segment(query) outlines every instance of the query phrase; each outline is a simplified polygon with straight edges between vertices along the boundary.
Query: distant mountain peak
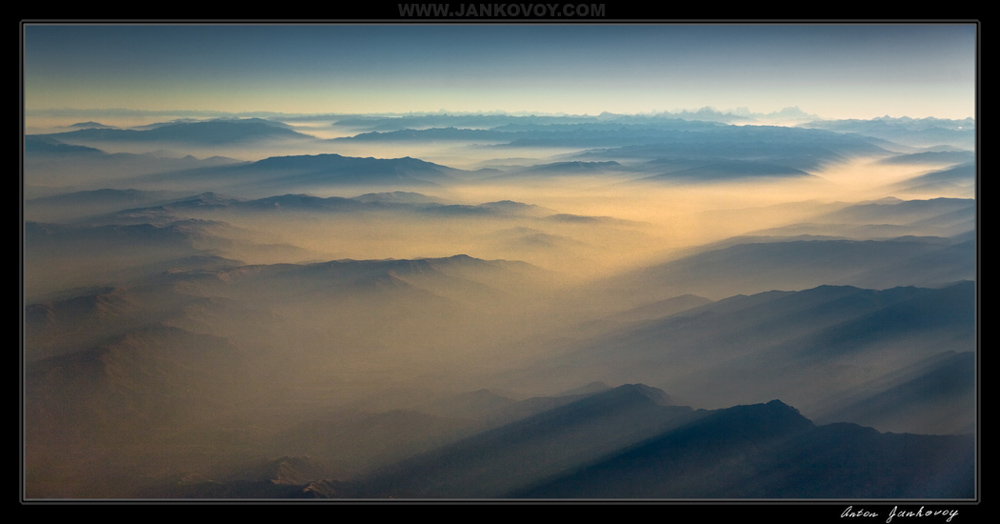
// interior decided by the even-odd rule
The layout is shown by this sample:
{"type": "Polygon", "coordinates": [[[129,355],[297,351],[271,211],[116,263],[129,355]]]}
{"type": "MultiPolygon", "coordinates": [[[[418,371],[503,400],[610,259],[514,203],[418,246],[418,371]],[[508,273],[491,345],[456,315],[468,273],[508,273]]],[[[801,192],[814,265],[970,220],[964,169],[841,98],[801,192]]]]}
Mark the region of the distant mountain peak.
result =
{"type": "Polygon", "coordinates": [[[813,422],[806,418],[795,408],[777,399],[761,404],[741,405],[719,410],[715,412],[712,418],[716,418],[726,427],[739,427],[741,432],[749,431],[763,433],[780,433],[786,431],[796,431],[814,428],[813,422]]]}
{"type": "Polygon", "coordinates": [[[615,388],[622,391],[634,392],[648,398],[658,404],[666,406],[675,404],[669,395],[660,389],[643,384],[639,383],[635,384],[626,384],[615,388]]]}
{"type": "Polygon", "coordinates": [[[650,402],[658,405],[665,406],[674,405],[668,394],[659,389],[638,383],[636,384],[626,384],[596,393],[581,401],[586,404],[609,406],[622,406],[628,404],[633,404],[638,401],[641,405],[650,402]]]}
{"type": "Polygon", "coordinates": [[[560,393],[560,395],[566,396],[571,395],[588,394],[599,393],[611,389],[611,387],[602,381],[594,381],[584,386],[576,388],[560,393]]]}
{"type": "Polygon", "coordinates": [[[764,405],[774,409],[787,409],[792,411],[796,413],[800,413],[797,409],[789,405],[778,399],[774,399],[764,404],[764,405]]]}
{"type": "Polygon", "coordinates": [[[66,127],[79,129],[84,128],[114,128],[114,126],[110,126],[102,124],[98,122],[92,121],[85,122],[81,122],[72,124],[66,127]]]}

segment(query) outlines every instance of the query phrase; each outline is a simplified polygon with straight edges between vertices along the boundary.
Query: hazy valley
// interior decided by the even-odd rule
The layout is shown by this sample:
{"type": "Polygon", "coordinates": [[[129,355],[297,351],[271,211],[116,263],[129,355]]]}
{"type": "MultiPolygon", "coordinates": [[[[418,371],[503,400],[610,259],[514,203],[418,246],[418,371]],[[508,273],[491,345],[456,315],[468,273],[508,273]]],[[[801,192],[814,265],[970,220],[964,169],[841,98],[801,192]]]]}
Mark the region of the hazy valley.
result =
{"type": "Polygon", "coordinates": [[[518,116],[503,114],[326,115],[160,121],[138,125],[70,120],[31,129],[23,141],[23,278],[25,486],[27,498],[340,498],[967,499],[976,496],[978,317],[975,123],[970,119],[813,120],[801,125],[776,125],[705,111],[699,115],[518,116]]]}

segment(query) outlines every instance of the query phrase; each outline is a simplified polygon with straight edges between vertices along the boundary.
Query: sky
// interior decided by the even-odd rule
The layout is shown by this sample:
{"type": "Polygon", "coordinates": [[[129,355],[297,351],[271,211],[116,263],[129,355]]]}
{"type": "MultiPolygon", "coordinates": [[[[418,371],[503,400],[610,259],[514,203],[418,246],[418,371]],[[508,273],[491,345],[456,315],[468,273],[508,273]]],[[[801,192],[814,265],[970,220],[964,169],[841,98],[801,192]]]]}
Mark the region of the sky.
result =
{"type": "Polygon", "coordinates": [[[905,24],[483,24],[263,24],[259,25],[163,24],[123,25],[26,23],[23,27],[23,79],[25,112],[55,109],[110,109],[306,113],[489,112],[595,114],[743,108],[762,114],[793,106],[825,118],[924,117],[963,118],[976,116],[976,25],[957,23],[905,24]]]}

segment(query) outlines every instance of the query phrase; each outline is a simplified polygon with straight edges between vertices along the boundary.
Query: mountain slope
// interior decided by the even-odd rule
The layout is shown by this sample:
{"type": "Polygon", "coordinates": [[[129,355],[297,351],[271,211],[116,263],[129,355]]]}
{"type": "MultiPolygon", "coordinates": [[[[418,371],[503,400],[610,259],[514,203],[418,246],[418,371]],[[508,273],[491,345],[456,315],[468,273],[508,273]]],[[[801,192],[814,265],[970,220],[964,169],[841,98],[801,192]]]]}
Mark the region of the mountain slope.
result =
{"type": "MultiPolygon", "coordinates": [[[[904,368],[945,351],[965,352],[976,349],[975,313],[976,290],[973,282],[962,282],[939,289],[897,288],[880,291],[841,286],[825,286],[797,292],[774,291],[745,296],[735,296],[671,315],[617,327],[571,346],[563,355],[541,362],[535,371],[539,377],[614,380],[631,379],[667,388],[684,401],[702,406],[726,406],[742,401],[758,401],[770,398],[785,398],[800,406],[810,406],[890,372],[904,368]]],[[[940,426],[929,414],[921,419],[912,409],[908,423],[924,432],[940,426]]],[[[869,413],[863,421],[879,429],[884,429],[869,413]]],[[[960,419],[974,421],[975,411],[964,410],[960,419]]]]}
{"type": "Polygon", "coordinates": [[[172,123],[141,130],[98,128],[92,128],[40,136],[51,138],[70,143],[93,143],[123,141],[130,142],[163,142],[196,145],[220,145],[250,142],[268,139],[281,139],[311,140],[313,137],[296,132],[283,125],[258,119],[245,120],[218,120],[199,122],[188,122],[172,123]]]}
{"type": "Polygon", "coordinates": [[[755,293],[776,289],[806,289],[825,284],[883,288],[908,285],[927,286],[941,285],[975,276],[975,243],[962,237],[947,239],[932,237],[902,237],[888,240],[856,240],[834,239],[804,240],[776,240],[768,242],[742,243],[705,251],[690,256],[607,279],[604,288],[606,293],[652,300],[689,293],[714,298],[720,298],[738,293],[755,293]]]}
{"type": "Polygon", "coordinates": [[[515,492],[512,496],[530,498],[643,498],[666,499],[691,498],[725,499],[736,498],[792,499],[799,498],[971,498],[974,494],[974,449],[972,436],[937,436],[885,434],[850,424],[816,426],[779,400],[764,404],[740,406],[717,411],[597,463],[526,490],[515,492]]]}
{"type": "Polygon", "coordinates": [[[499,497],[508,492],[569,468],[579,467],[604,454],[639,441],[697,415],[691,408],[665,405],[668,401],[663,392],[643,385],[624,385],[485,432],[403,462],[357,482],[359,491],[376,497],[459,498],[499,497]]]}
{"type": "Polygon", "coordinates": [[[235,165],[171,172],[145,177],[144,181],[150,183],[184,184],[188,187],[201,187],[213,191],[249,188],[265,191],[279,190],[283,191],[330,186],[353,186],[431,187],[449,182],[460,171],[410,157],[388,159],[351,157],[333,154],[270,157],[254,162],[235,165]]]}

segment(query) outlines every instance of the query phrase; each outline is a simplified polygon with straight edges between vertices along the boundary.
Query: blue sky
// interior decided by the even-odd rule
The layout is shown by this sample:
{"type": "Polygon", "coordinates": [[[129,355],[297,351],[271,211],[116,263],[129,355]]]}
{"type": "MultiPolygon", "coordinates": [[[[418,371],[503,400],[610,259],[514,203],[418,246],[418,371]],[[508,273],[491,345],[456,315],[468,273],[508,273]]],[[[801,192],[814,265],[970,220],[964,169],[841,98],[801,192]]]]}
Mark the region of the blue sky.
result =
{"type": "Polygon", "coordinates": [[[768,112],[791,106],[828,118],[870,118],[881,115],[958,118],[975,116],[975,25],[937,23],[933,24],[811,24],[807,25],[601,24],[547,25],[543,24],[161,25],[26,25],[24,55],[25,109],[102,109],[254,111],[297,113],[349,112],[496,111],[595,114],[603,111],[637,113],[706,107],[768,112]]]}

